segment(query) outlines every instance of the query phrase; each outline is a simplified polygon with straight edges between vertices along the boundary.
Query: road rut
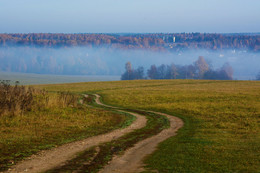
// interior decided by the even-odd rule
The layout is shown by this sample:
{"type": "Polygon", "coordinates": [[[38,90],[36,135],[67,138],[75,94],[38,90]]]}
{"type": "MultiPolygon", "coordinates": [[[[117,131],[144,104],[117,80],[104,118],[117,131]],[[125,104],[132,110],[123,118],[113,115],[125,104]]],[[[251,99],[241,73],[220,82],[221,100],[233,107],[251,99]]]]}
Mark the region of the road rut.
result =
{"type": "MultiPolygon", "coordinates": [[[[128,112],[135,116],[136,120],[129,126],[123,129],[118,129],[108,133],[92,137],[82,140],[66,144],[49,150],[42,151],[37,154],[32,156],[12,167],[6,172],[11,173],[29,172],[32,173],[43,172],[63,165],[69,160],[75,157],[76,154],[98,144],[111,141],[120,137],[137,129],[142,128],[146,126],[147,119],[145,117],[138,114],[128,112]]],[[[97,103],[103,106],[110,107],[101,103],[99,99],[100,98],[97,94],[96,101],[97,103]]],[[[126,112],[125,110],[121,112],[126,112]]]]}
{"type": "Polygon", "coordinates": [[[159,143],[177,134],[176,132],[183,126],[183,121],[179,118],[166,114],[158,112],[152,112],[158,114],[165,116],[169,119],[170,123],[170,128],[166,129],[162,131],[158,134],[149,138],[146,139],[138,143],[133,147],[128,150],[121,156],[115,156],[109,164],[102,170],[98,173],[135,173],[144,171],[144,168],[143,159],[150,154],[151,154],[156,150],[159,143]]]}

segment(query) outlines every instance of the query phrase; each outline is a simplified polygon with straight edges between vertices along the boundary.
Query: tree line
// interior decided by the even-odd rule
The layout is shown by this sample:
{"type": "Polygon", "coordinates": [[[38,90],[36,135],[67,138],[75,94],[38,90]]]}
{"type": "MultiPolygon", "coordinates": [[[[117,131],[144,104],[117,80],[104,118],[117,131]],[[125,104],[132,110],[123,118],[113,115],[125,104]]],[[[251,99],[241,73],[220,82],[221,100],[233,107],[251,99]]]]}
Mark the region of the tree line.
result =
{"type": "Polygon", "coordinates": [[[132,68],[131,62],[127,62],[125,65],[125,72],[121,75],[121,80],[127,80],[148,79],[201,79],[222,80],[233,80],[233,68],[227,63],[226,63],[219,69],[214,70],[206,61],[203,56],[200,56],[197,61],[196,61],[192,64],[183,66],[179,65],[175,65],[174,63],[167,65],[163,64],[159,66],[153,65],[147,70],[146,74],[145,75],[144,68],[140,66],[136,69],[132,68]]]}
{"type": "Polygon", "coordinates": [[[59,33],[55,34],[47,33],[30,33],[28,34],[0,34],[0,46],[18,45],[33,46],[55,47],[78,46],[102,46],[106,45],[112,48],[129,49],[150,49],[158,51],[159,50],[169,50],[192,49],[210,49],[214,50],[219,49],[244,49],[256,51],[260,51],[260,34],[220,34],[198,33],[175,33],[141,34],[65,34],[59,33]]]}

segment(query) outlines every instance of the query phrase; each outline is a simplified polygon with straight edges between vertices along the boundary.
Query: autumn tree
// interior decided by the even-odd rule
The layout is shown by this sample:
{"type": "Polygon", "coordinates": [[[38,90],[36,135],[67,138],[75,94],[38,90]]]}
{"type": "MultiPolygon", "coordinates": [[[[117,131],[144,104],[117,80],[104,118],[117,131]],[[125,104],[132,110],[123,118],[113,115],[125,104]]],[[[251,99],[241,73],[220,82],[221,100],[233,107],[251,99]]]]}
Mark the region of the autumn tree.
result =
{"type": "MultiPolygon", "coordinates": [[[[224,64],[220,69],[214,70],[212,69],[214,68],[209,68],[208,70],[203,73],[203,78],[197,78],[199,77],[197,73],[199,68],[195,66],[194,64],[183,66],[177,66],[173,64],[169,65],[167,65],[163,64],[157,67],[156,65],[152,65],[147,71],[147,77],[150,79],[200,79],[221,80],[232,80],[233,78],[233,70],[231,66],[227,63],[224,64]]],[[[125,66],[126,72],[122,75],[121,79],[124,80],[145,79],[144,72],[144,68],[139,66],[136,70],[132,67],[130,62],[127,62],[125,66]]],[[[260,74],[259,72],[257,79],[260,80],[260,74]]]]}
{"type": "Polygon", "coordinates": [[[179,74],[178,75],[178,70],[175,64],[171,64],[168,68],[168,74],[169,74],[168,78],[171,79],[177,79],[177,77],[179,74]]]}
{"type": "Polygon", "coordinates": [[[130,62],[127,62],[125,65],[125,70],[126,70],[124,74],[121,76],[121,80],[129,80],[133,79],[133,73],[132,66],[130,62]]]}
{"type": "Polygon", "coordinates": [[[144,79],[144,68],[140,66],[141,67],[139,67],[135,70],[136,69],[132,68],[132,66],[130,62],[127,62],[125,65],[125,70],[126,70],[124,74],[121,76],[121,80],[129,80],[140,79],[144,79]]]}
{"type": "Polygon", "coordinates": [[[205,60],[203,56],[199,56],[198,60],[194,63],[198,76],[199,79],[203,79],[204,73],[209,70],[209,66],[207,62],[205,60]]]}
{"type": "Polygon", "coordinates": [[[222,66],[221,71],[223,71],[223,74],[226,75],[226,79],[229,80],[233,80],[233,70],[232,66],[228,63],[226,63],[222,66]]]}

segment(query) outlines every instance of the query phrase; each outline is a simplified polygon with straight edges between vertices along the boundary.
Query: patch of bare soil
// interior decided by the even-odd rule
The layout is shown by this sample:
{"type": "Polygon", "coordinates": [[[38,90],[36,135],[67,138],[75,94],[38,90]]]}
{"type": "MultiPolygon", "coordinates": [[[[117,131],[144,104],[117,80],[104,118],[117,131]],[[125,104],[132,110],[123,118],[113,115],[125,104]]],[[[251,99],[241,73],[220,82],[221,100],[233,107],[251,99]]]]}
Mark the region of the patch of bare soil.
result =
{"type": "MultiPolygon", "coordinates": [[[[81,152],[93,146],[116,139],[126,134],[138,129],[145,127],[147,120],[145,117],[138,114],[128,112],[133,115],[137,118],[129,127],[115,130],[109,133],[91,137],[83,140],[66,144],[53,149],[49,150],[42,151],[36,155],[34,155],[23,161],[22,161],[5,172],[15,173],[22,172],[31,172],[29,173],[43,172],[52,169],[52,168],[61,166],[71,159],[75,157],[77,153],[81,152]]],[[[99,99],[100,98],[97,94],[96,101],[97,103],[107,107],[111,107],[101,103],[99,99]]]]}

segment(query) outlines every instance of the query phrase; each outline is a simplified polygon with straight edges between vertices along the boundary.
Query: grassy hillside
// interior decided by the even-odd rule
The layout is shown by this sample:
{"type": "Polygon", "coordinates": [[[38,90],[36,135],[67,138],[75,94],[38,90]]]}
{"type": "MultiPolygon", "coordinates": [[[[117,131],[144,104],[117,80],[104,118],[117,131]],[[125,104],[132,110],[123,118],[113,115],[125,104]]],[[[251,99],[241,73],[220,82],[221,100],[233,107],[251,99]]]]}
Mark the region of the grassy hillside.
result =
{"type": "Polygon", "coordinates": [[[165,80],[149,81],[131,81],[83,83],[80,84],[40,86],[52,91],[59,90],[71,90],[75,92],[97,92],[103,96],[103,101],[108,104],[137,109],[137,108],[165,112],[182,118],[185,122],[185,126],[178,133],[177,137],[170,138],[161,144],[157,152],[147,158],[145,162],[150,169],[156,169],[160,172],[259,172],[260,158],[259,154],[260,146],[260,129],[259,125],[260,111],[260,82],[252,81],[210,81],[188,80],[165,80]]]}

